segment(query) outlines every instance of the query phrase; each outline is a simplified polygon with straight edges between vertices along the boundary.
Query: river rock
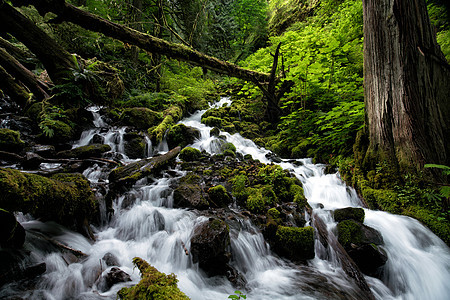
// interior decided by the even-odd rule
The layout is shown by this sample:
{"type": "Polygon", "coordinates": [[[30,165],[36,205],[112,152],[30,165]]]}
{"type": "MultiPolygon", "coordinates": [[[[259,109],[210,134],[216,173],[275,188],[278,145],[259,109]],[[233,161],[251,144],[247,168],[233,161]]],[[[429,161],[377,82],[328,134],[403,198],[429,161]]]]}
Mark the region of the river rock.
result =
{"type": "Polygon", "coordinates": [[[278,226],[276,232],[276,242],[272,244],[274,247],[274,251],[280,255],[288,258],[294,261],[302,261],[314,258],[315,254],[314,245],[314,230],[311,226],[303,227],[294,227],[278,226]]]}
{"type": "Polygon", "coordinates": [[[386,263],[387,259],[386,253],[384,251],[381,247],[384,243],[382,237],[378,231],[361,223],[351,219],[342,221],[337,225],[338,235],[338,240],[363,273],[373,276],[377,275],[378,268],[382,266],[386,263]]]}
{"type": "Polygon", "coordinates": [[[144,158],[145,154],[146,146],[145,138],[137,133],[135,132],[129,132],[131,133],[126,133],[124,136],[124,146],[125,154],[131,159],[144,158]]]}
{"type": "Polygon", "coordinates": [[[200,138],[200,132],[198,129],[182,124],[177,124],[171,128],[167,134],[167,142],[170,149],[177,146],[185,147],[190,144],[193,144],[196,139],[200,138]]]}
{"type": "Polygon", "coordinates": [[[11,152],[19,153],[25,146],[25,142],[20,139],[20,132],[5,128],[0,128],[0,151],[11,152]]]}
{"type": "Polygon", "coordinates": [[[132,126],[138,129],[147,129],[151,127],[159,124],[162,120],[162,114],[143,107],[136,107],[130,108],[125,109],[120,118],[121,123],[127,126],[132,126]]]}
{"type": "Polygon", "coordinates": [[[204,209],[209,208],[208,195],[203,189],[201,185],[201,179],[199,176],[192,173],[188,173],[188,174],[181,178],[178,185],[174,191],[174,207],[204,209]]]}
{"type": "Polygon", "coordinates": [[[7,211],[0,208],[0,243],[1,247],[12,248],[20,248],[24,244],[25,238],[25,231],[21,224],[18,222],[13,214],[7,211]]]}
{"type": "Polygon", "coordinates": [[[347,208],[337,209],[334,212],[334,218],[336,222],[339,222],[352,219],[358,222],[363,223],[365,216],[364,210],[362,208],[358,208],[348,207],[347,208]]]}
{"type": "Polygon", "coordinates": [[[119,262],[117,257],[113,254],[109,252],[102,257],[102,259],[108,267],[109,266],[119,266],[119,262]]]}
{"type": "Polygon", "coordinates": [[[57,153],[57,156],[61,158],[82,158],[97,157],[101,157],[102,154],[111,150],[110,146],[106,144],[90,144],[92,145],[88,145],[79,147],[69,150],[61,151],[57,153]]]}
{"type": "Polygon", "coordinates": [[[118,283],[131,281],[131,276],[119,268],[115,267],[112,267],[110,271],[105,275],[102,276],[99,280],[97,284],[98,289],[102,292],[105,292],[111,289],[112,286],[118,283]]]}
{"type": "Polygon", "coordinates": [[[228,269],[227,264],[230,258],[230,254],[227,250],[227,248],[230,244],[229,227],[224,221],[216,218],[210,218],[209,220],[201,224],[195,228],[191,241],[191,248],[190,250],[194,263],[198,262],[200,267],[210,276],[219,275],[225,275],[228,269]]]}

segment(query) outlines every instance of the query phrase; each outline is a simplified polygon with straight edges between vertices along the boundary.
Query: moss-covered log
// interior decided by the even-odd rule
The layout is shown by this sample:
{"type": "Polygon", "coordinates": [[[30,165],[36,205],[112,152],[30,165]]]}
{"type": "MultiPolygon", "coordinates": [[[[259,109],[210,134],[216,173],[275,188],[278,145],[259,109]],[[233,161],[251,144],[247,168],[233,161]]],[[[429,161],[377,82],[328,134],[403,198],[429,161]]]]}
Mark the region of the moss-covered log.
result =
{"type": "Polygon", "coordinates": [[[23,106],[30,100],[31,96],[25,88],[16,81],[14,77],[9,74],[1,65],[0,67],[0,89],[10,96],[11,98],[15,99],[17,104],[23,106]]]}
{"type": "Polygon", "coordinates": [[[94,195],[86,178],[80,174],[57,174],[49,178],[33,174],[23,173],[17,170],[0,168],[0,207],[10,211],[19,211],[30,214],[43,220],[51,220],[67,226],[80,230],[85,230],[86,221],[90,221],[97,210],[94,195]]]}
{"type": "Polygon", "coordinates": [[[216,72],[250,81],[256,83],[268,83],[270,80],[270,75],[268,74],[245,69],[231,63],[209,56],[187,47],[179,44],[174,44],[147,34],[142,33],[126,26],[115,23],[107,20],[83,10],[61,0],[40,0],[36,1],[24,0],[15,0],[13,5],[34,5],[43,16],[50,11],[58,15],[56,22],[65,21],[71,22],[80,26],[86,29],[102,33],[108,36],[129,44],[135,45],[150,52],[164,55],[168,57],[187,62],[199,66],[207,68],[216,72]]]}

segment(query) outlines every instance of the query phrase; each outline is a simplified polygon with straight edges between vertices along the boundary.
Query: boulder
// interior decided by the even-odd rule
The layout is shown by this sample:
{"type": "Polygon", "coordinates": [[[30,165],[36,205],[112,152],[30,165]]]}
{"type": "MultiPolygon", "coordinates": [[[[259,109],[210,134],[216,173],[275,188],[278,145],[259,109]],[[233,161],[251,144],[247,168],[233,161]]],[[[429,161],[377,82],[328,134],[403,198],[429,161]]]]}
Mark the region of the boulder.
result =
{"type": "Polygon", "coordinates": [[[110,146],[106,144],[90,144],[92,145],[88,145],[79,147],[69,150],[61,151],[57,153],[57,156],[61,158],[82,158],[97,157],[101,157],[102,154],[111,150],[110,146]]]}
{"type": "Polygon", "coordinates": [[[283,256],[295,261],[302,261],[314,258],[315,254],[314,247],[314,230],[311,226],[303,227],[294,227],[278,226],[276,233],[276,241],[274,249],[279,255],[283,256]]]}
{"type": "Polygon", "coordinates": [[[209,207],[209,203],[207,198],[207,194],[203,190],[200,184],[201,180],[199,176],[192,173],[188,173],[188,174],[181,178],[178,185],[174,191],[174,207],[190,208],[201,209],[205,209],[209,207]]]}
{"type": "Polygon", "coordinates": [[[199,263],[199,267],[203,269],[209,276],[220,275],[225,275],[228,268],[227,264],[230,258],[230,254],[226,249],[230,245],[229,226],[222,220],[214,218],[210,218],[209,220],[201,224],[195,228],[191,241],[191,248],[190,250],[194,263],[199,263]]]}
{"type": "Polygon", "coordinates": [[[337,209],[334,212],[334,218],[336,222],[339,222],[352,219],[358,222],[363,223],[365,215],[364,211],[362,208],[358,208],[348,207],[347,208],[337,209]]]}
{"type": "Polygon", "coordinates": [[[198,129],[181,124],[176,125],[172,126],[167,135],[167,142],[170,149],[177,146],[184,147],[190,144],[193,144],[196,139],[200,138],[200,132],[198,129]]]}
{"type": "Polygon", "coordinates": [[[131,276],[119,268],[115,267],[112,267],[107,273],[107,274],[101,276],[97,284],[98,288],[101,292],[105,292],[111,289],[112,286],[118,283],[131,281],[131,276]]]}
{"type": "Polygon", "coordinates": [[[25,143],[20,139],[20,133],[17,131],[12,130],[4,128],[0,128],[0,151],[13,152],[17,153],[21,151],[25,147],[25,143]]]}
{"type": "Polygon", "coordinates": [[[13,214],[7,211],[0,208],[0,246],[4,248],[20,248],[24,244],[25,238],[25,230],[17,220],[13,214]]]}
{"type": "Polygon", "coordinates": [[[133,108],[128,108],[124,110],[120,118],[122,124],[128,126],[132,126],[138,129],[147,129],[153,126],[157,125],[161,122],[163,118],[161,113],[153,111],[147,108],[141,107],[135,107],[133,108]]]}
{"type": "Polygon", "coordinates": [[[126,155],[131,159],[144,158],[144,157],[146,153],[146,144],[144,136],[139,135],[138,133],[132,132],[130,133],[126,133],[124,136],[124,150],[126,155]]]}
{"type": "Polygon", "coordinates": [[[202,154],[201,153],[199,150],[191,147],[185,147],[180,153],[179,157],[184,161],[190,162],[191,161],[195,161],[200,159],[202,154]]]}
{"type": "Polygon", "coordinates": [[[217,207],[227,207],[232,201],[232,199],[228,193],[223,185],[216,185],[218,186],[211,187],[208,191],[209,198],[210,202],[214,203],[217,207]]]}
{"type": "Polygon", "coordinates": [[[381,246],[384,244],[382,237],[378,231],[351,219],[342,221],[337,226],[338,236],[338,240],[363,273],[368,275],[375,276],[379,267],[383,266],[387,260],[386,254],[381,246]]]}

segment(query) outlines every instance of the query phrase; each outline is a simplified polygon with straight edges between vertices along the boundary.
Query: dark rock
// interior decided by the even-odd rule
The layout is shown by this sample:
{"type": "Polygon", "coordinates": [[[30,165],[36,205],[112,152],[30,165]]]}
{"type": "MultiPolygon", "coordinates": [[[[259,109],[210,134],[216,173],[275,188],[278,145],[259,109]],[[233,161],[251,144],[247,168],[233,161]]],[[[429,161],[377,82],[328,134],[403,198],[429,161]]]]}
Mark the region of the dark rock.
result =
{"type": "Polygon", "coordinates": [[[135,107],[133,108],[129,108],[125,109],[120,118],[122,123],[127,126],[132,126],[138,129],[147,129],[151,127],[159,124],[162,120],[162,114],[151,110],[147,108],[139,107],[135,107]]]}
{"type": "Polygon", "coordinates": [[[182,178],[181,177],[178,187],[174,191],[174,207],[184,207],[200,209],[204,209],[208,208],[209,204],[207,197],[208,196],[204,191],[200,184],[201,178],[193,173],[189,173],[182,178]]]}
{"type": "Polygon", "coordinates": [[[13,214],[7,211],[0,208],[0,243],[1,247],[12,248],[20,248],[24,244],[25,238],[25,231],[21,224],[18,222],[13,214]]]}
{"type": "Polygon", "coordinates": [[[347,208],[337,209],[334,212],[334,218],[336,222],[339,222],[352,219],[358,222],[363,223],[365,215],[364,211],[362,208],[358,208],[348,207],[347,208]]]}
{"type": "Polygon", "coordinates": [[[211,129],[210,132],[210,136],[213,136],[218,137],[220,134],[220,129],[216,127],[215,127],[211,129]]]}
{"type": "Polygon", "coordinates": [[[98,134],[95,134],[90,142],[90,144],[104,144],[105,138],[102,136],[98,134]]]}
{"type": "Polygon", "coordinates": [[[194,233],[191,239],[191,252],[194,264],[198,262],[200,267],[210,276],[219,275],[225,275],[227,271],[227,264],[230,258],[230,254],[227,250],[227,248],[230,244],[229,227],[223,220],[212,218],[201,224],[194,229],[194,233]]]}
{"type": "Polygon", "coordinates": [[[91,144],[93,145],[88,145],[79,147],[69,150],[62,151],[57,153],[57,156],[63,158],[82,158],[97,157],[101,157],[102,154],[111,150],[110,146],[106,144],[91,144]]]}
{"type": "Polygon", "coordinates": [[[230,266],[228,266],[228,268],[226,272],[226,276],[227,278],[232,284],[235,288],[240,289],[244,289],[247,283],[247,282],[244,276],[241,274],[234,268],[230,266]]]}
{"type": "Polygon", "coordinates": [[[39,155],[35,153],[31,152],[27,152],[25,156],[25,160],[21,162],[22,167],[25,169],[31,170],[38,169],[40,165],[43,160],[43,158],[39,155]]]}
{"type": "Polygon", "coordinates": [[[383,266],[387,260],[386,254],[381,247],[384,243],[382,237],[378,231],[351,219],[342,221],[337,225],[338,235],[338,242],[342,245],[349,255],[356,263],[363,273],[370,275],[375,276],[379,267],[383,266]]]}
{"type": "Polygon", "coordinates": [[[117,257],[111,253],[109,252],[105,254],[102,259],[108,267],[109,266],[119,266],[119,262],[117,257]]]}
{"type": "Polygon", "coordinates": [[[0,151],[13,152],[20,152],[25,146],[25,142],[20,139],[20,132],[5,128],[0,128],[0,151]]]}
{"type": "Polygon", "coordinates": [[[36,145],[32,147],[32,152],[33,152],[43,157],[49,158],[53,158],[55,154],[55,147],[52,145],[36,145]]]}
{"type": "Polygon", "coordinates": [[[146,145],[145,138],[136,133],[128,133],[124,135],[124,141],[125,139],[124,147],[125,153],[130,159],[144,158],[146,151],[146,145]]]}
{"type": "Polygon", "coordinates": [[[167,142],[170,149],[177,146],[185,147],[190,144],[193,144],[196,139],[200,138],[200,132],[198,129],[181,124],[177,124],[171,128],[167,134],[167,142]]]}
{"type": "Polygon", "coordinates": [[[275,154],[276,153],[270,152],[266,154],[265,157],[270,160],[276,163],[281,163],[282,161],[282,159],[275,154]]]}
{"type": "Polygon", "coordinates": [[[98,284],[97,283],[98,288],[101,292],[105,292],[111,289],[112,286],[118,283],[131,281],[131,277],[127,273],[116,267],[112,267],[110,271],[105,275],[100,278],[98,284]]]}

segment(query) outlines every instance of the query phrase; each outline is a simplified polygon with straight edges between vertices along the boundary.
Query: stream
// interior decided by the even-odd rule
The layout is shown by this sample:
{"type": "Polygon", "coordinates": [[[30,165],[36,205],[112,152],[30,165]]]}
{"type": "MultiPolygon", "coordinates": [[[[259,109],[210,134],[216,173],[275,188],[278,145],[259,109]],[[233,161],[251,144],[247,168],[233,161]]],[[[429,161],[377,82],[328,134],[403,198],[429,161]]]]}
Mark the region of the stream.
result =
{"type": "MultiPolygon", "coordinates": [[[[24,246],[32,253],[31,259],[37,262],[46,262],[47,270],[31,288],[14,283],[3,286],[0,290],[0,299],[19,297],[26,299],[116,299],[117,291],[140,281],[139,271],[132,266],[133,257],[141,257],[162,272],[177,274],[179,288],[192,299],[226,299],[236,290],[226,278],[219,276],[208,278],[182,249],[181,240],[189,250],[194,227],[208,219],[192,210],[173,208],[173,191],[170,184],[186,173],[178,168],[165,172],[162,177],[141,180],[126,194],[119,197],[113,203],[115,212],[110,221],[103,212],[100,226],[93,229],[97,240],[93,243],[81,235],[54,223],[43,223],[30,217],[18,214],[18,220],[28,232],[47,233],[59,242],[87,254],[86,258],[78,260],[58,252],[40,248],[38,243],[34,246],[32,237],[28,237],[24,246]],[[102,280],[97,279],[99,273],[106,274],[113,268],[104,257],[110,257],[120,269],[129,274],[132,281],[114,285],[108,290],[104,291],[102,280]],[[126,204],[131,196],[134,200],[132,204],[126,204]]],[[[232,266],[245,277],[247,284],[243,293],[250,299],[364,299],[354,281],[344,272],[340,259],[331,247],[325,247],[316,239],[316,256],[304,265],[297,265],[274,254],[257,228],[249,220],[241,219],[238,226],[230,227],[232,266]]],[[[367,282],[376,299],[396,299],[445,300],[450,299],[450,251],[443,241],[413,218],[365,209],[364,224],[379,230],[384,240],[388,260],[379,279],[365,275],[367,282]]],[[[303,184],[306,198],[313,209],[313,213],[325,223],[329,235],[335,235],[336,225],[331,213],[335,208],[354,207],[363,207],[356,193],[341,181],[338,174],[324,174],[324,165],[312,163],[311,159],[299,159],[295,164],[293,160],[277,162],[282,168],[291,170],[303,184]]],[[[98,113],[98,109],[91,108],[94,118],[94,128],[83,133],[81,138],[73,147],[87,145],[95,134],[102,136],[124,163],[132,161],[123,153],[123,140],[124,128],[109,128],[98,113]]],[[[180,122],[186,125],[197,128],[202,136],[190,146],[212,154],[218,151],[215,137],[210,137],[210,128],[199,122],[204,111],[199,111],[180,122]]],[[[264,163],[273,163],[267,156],[269,151],[238,135],[221,132],[228,142],[233,143],[240,154],[247,154],[264,163]]],[[[100,166],[93,166],[82,173],[94,184],[107,180],[107,175],[100,166]]],[[[147,155],[168,151],[167,144],[153,146],[147,139],[147,155]]],[[[211,106],[230,105],[231,101],[226,97],[211,106]]],[[[234,205],[231,210],[240,210],[234,205]]],[[[313,225],[310,218],[307,225],[313,225]]]]}

